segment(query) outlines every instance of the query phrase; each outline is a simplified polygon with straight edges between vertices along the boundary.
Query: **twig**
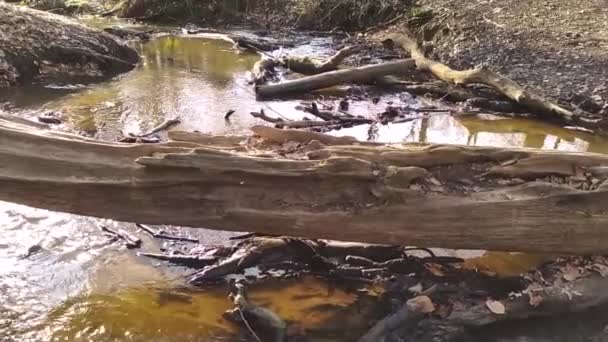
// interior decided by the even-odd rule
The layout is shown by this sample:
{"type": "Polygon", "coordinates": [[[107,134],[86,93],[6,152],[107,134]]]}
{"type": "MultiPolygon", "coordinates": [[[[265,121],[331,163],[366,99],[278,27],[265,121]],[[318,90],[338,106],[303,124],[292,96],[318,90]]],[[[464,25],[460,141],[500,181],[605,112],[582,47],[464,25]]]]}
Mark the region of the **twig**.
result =
{"type": "Polygon", "coordinates": [[[139,238],[133,236],[127,232],[121,229],[115,230],[113,230],[105,226],[101,226],[101,230],[119,238],[124,241],[125,241],[126,245],[127,248],[131,249],[135,248],[139,248],[141,246],[142,242],[139,238]]]}
{"type": "Polygon", "coordinates": [[[229,240],[243,240],[248,239],[254,237],[259,237],[263,236],[266,237],[271,236],[267,234],[253,233],[246,233],[248,234],[244,234],[235,236],[229,238],[229,240]]]}
{"type": "Polygon", "coordinates": [[[230,110],[226,113],[224,117],[226,119],[224,120],[229,120],[231,116],[235,113],[235,110],[231,110],[233,109],[230,110]]]}
{"type": "Polygon", "coordinates": [[[430,256],[435,257],[436,257],[436,255],[431,249],[422,247],[408,247],[410,248],[406,248],[403,250],[404,254],[408,252],[409,251],[422,251],[427,252],[430,256]]]}
{"type": "Polygon", "coordinates": [[[254,337],[258,342],[263,342],[253,329],[246,318],[245,317],[243,312],[240,308],[235,309],[239,312],[241,319],[247,328],[254,337]]]}
{"type": "Polygon", "coordinates": [[[180,241],[186,242],[199,243],[199,239],[190,238],[186,237],[182,237],[168,234],[162,231],[158,231],[148,226],[142,224],[136,223],[136,226],[144,231],[150,235],[154,238],[169,240],[180,241]]]}
{"type": "Polygon", "coordinates": [[[134,137],[145,137],[159,132],[170,128],[175,125],[176,125],[182,122],[177,118],[173,119],[168,119],[164,121],[159,125],[148,131],[144,133],[139,135],[131,134],[130,135],[134,137]]]}
{"type": "Polygon", "coordinates": [[[138,255],[147,257],[155,259],[183,265],[188,267],[197,268],[201,268],[213,263],[219,258],[210,256],[202,257],[197,256],[193,255],[172,255],[151,253],[147,253],[139,252],[138,255]]]}

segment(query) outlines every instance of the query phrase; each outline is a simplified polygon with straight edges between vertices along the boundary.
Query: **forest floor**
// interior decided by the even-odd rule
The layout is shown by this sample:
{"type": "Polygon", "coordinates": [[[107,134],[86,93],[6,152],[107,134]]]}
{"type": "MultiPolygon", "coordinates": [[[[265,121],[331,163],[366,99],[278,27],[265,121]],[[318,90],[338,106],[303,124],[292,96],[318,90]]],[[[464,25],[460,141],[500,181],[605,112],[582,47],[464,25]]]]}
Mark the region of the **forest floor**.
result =
{"type": "Polygon", "coordinates": [[[526,1],[494,0],[490,1],[480,0],[463,1],[453,0],[417,0],[418,13],[428,13],[429,21],[419,25],[409,17],[409,26],[415,26],[420,38],[426,40],[425,44],[431,51],[432,57],[455,68],[462,69],[483,64],[536,92],[589,112],[608,115],[608,0],[592,0],[575,2],[563,0],[542,0],[526,1]]]}

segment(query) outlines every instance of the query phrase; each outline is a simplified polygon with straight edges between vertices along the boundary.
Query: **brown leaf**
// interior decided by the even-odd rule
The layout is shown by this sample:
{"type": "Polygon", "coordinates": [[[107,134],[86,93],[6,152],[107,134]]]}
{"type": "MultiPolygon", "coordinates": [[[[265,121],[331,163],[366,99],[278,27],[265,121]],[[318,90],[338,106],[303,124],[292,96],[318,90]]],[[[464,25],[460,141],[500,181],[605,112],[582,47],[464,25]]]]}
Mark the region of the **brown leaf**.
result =
{"type": "Polygon", "coordinates": [[[440,264],[432,263],[425,263],[424,265],[427,270],[434,275],[440,277],[444,277],[445,275],[444,271],[441,269],[443,268],[440,264]]]}
{"type": "Polygon", "coordinates": [[[529,297],[529,304],[534,307],[538,307],[543,301],[543,296],[537,293],[531,292],[528,293],[529,297]]]}
{"type": "Polygon", "coordinates": [[[592,269],[598,273],[603,277],[607,277],[608,275],[608,266],[601,264],[597,263],[592,266],[592,269]]]}
{"type": "Polygon", "coordinates": [[[567,265],[559,269],[563,273],[562,278],[567,281],[571,282],[574,281],[582,276],[582,269],[571,265],[567,265]]]}
{"type": "Polygon", "coordinates": [[[486,302],[486,307],[493,313],[498,315],[502,315],[506,313],[506,309],[504,305],[502,302],[493,300],[489,298],[486,302]]]}
{"type": "Polygon", "coordinates": [[[415,297],[407,301],[406,305],[410,311],[420,313],[426,314],[434,312],[436,308],[434,304],[431,299],[427,296],[421,296],[415,297]]]}

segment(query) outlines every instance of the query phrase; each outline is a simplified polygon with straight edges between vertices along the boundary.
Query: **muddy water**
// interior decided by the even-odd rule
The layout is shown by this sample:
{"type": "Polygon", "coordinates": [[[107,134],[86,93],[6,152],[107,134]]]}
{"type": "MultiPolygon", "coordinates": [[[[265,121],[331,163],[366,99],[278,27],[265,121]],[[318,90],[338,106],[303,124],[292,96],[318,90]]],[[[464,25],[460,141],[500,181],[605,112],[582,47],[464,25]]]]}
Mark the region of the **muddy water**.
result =
{"type": "MultiPolygon", "coordinates": [[[[185,287],[181,279],[187,271],[143,260],[134,254],[108,242],[99,229],[100,224],[122,227],[145,239],[144,250],[157,252],[164,245],[146,238],[131,225],[40,210],[0,202],[0,341],[121,341],[177,341],[226,340],[236,329],[221,318],[221,313],[230,306],[223,289],[197,291],[185,287]],[[36,245],[42,246],[32,256],[24,257],[36,245]]],[[[220,133],[246,133],[249,126],[258,122],[247,113],[263,107],[269,115],[281,115],[288,118],[301,118],[303,114],[294,110],[295,101],[258,103],[247,82],[247,72],[257,59],[256,55],[234,54],[229,43],[200,37],[165,36],[144,44],[136,44],[142,55],[140,67],[125,75],[96,85],[54,84],[45,87],[35,86],[0,93],[0,100],[9,102],[12,111],[28,117],[51,111],[64,117],[66,128],[102,139],[114,140],[124,134],[142,132],[169,118],[179,117],[182,121],[181,129],[220,133]],[[223,117],[228,110],[236,111],[229,123],[223,117]]],[[[530,120],[464,117],[456,118],[446,115],[434,115],[428,118],[401,124],[380,126],[375,140],[389,142],[408,141],[527,147],[608,153],[608,141],[585,133],[562,129],[530,120]]],[[[253,298],[277,311],[285,319],[300,322],[303,330],[324,327],[326,336],[336,336],[332,341],[351,340],[345,333],[355,331],[362,326],[357,316],[345,309],[356,301],[354,293],[310,277],[254,290],[253,298]]],[[[516,274],[541,261],[544,257],[493,253],[469,260],[468,266],[497,272],[502,275],[516,274]]],[[[354,114],[377,115],[390,103],[394,105],[426,106],[426,101],[400,94],[381,97],[378,104],[357,101],[351,105],[354,114]]],[[[184,229],[187,234],[200,238],[204,243],[223,243],[230,234],[200,229],[184,229]]],[[[328,39],[315,37],[303,51],[326,55],[331,52],[328,39]]],[[[369,127],[362,126],[331,132],[336,135],[352,135],[364,140],[368,138],[369,127]]],[[[484,254],[467,252],[467,256],[484,254]]],[[[323,102],[334,102],[330,97],[323,102]]]]}

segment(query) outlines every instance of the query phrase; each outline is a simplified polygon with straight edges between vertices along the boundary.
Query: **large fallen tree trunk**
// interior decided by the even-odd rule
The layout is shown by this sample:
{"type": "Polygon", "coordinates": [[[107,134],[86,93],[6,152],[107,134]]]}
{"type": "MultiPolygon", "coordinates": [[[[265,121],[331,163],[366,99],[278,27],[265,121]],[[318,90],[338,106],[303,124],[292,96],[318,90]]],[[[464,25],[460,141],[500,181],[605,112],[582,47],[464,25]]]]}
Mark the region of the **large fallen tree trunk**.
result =
{"type": "Polygon", "coordinates": [[[256,93],[259,99],[277,97],[300,92],[306,92],[326,88],[345,83],[362,83],[369,82],[386,75],[402,74],[408,70],[413,68],[415,64],[413,60],[406,59],[397,61],[348,69],[333,71],[276,84],[266,85],[261,85],[256,87],[256,93]]]}
{"type": "Polygon", "coordinates": [[[282,152],[256,145],[257,155],[246,153],[238,138],[219,138],[193,133],[169,133],[175,141],[154,145],[133,145],[102,142],[5,120],[0,120],[0,199],[46,209],[151,224],[168,224],[240,231],[247,230],[270,234],[400,245],[405,244],[459,248],[546,252],[587,253],[608,251],[608,187],[601,184],[608,178],[608,155],[517,149],[440,145],[417,145],[387,146],[376,144],[325,145],[321,143],[349,143],[350,139],[325,139],[323,134],[297,131],[284,131],[266,127],[254,127],[254,132],[272,143],[288,142],[291,132],[300,145],[289,147],[294,159],[279,156],[282,152]]]}

